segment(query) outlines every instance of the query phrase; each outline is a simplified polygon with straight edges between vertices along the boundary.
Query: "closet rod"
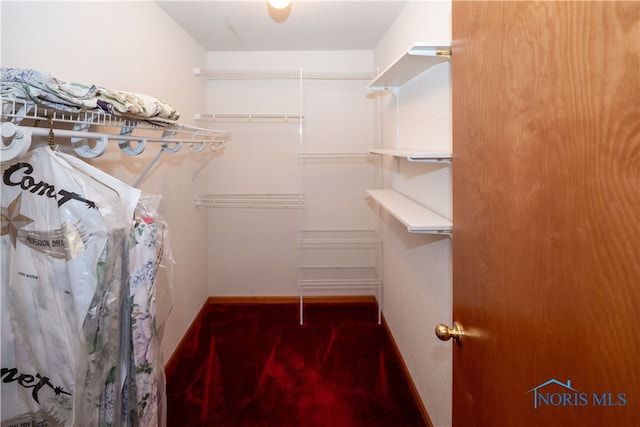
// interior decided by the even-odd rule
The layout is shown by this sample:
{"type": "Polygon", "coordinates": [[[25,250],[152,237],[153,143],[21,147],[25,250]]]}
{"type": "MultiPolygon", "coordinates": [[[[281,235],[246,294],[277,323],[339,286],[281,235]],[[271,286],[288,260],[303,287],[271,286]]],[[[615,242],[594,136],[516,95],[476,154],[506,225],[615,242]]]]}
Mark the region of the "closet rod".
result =
{"type": "Polygon", "coordinates": [[[202,70],[199,68],[194,68],[194,74],[208,79],[219,80],[297,80],[301,78],[309,80],[365,80],[369,81],[375,77],[375,74],[371,72],[328,72],[296,70],[202,70]]]}
{"type": "MultiPolygon", "coordinates": [[[[145,136],[134,136],[123,134],[111,134],[88,131],[54,129],[53,133],[55,137],[71,138],[74,150],[81,156],[87,158],[92,158],[103,154],[108,140],[117,140],[122,151],[129,155],[137,155],[143,152],[146,142],[160,143],[167,147],[173,147],[165,151],[177,152],[183,143],[188,143],[193,151],[203,151],[205,144],[214,144],[218,149],[227,139],[218,140],[145,136]],[[88,140],[93,140],[97,142],[93,147],[89,145],[88,140]],[[136,142],[137,146],[132,146],[129,142],[136,142]]],[[[4,122],[1,126],[2,137],[11,138],[19,144],[30,145],[32,136],[48,136],[50,132],[48,128],[27,126],[17,126],[10,122],[4,122]]],[[[3,158],[2,161],[12,160],[3,158]]]]}
{"type": "MultiPolygon", "coordinates": [[[[143,152],[147,141],[160,143],[162,147],[135,182],[132,187],[137,187],[144,178],[150,171],[164,153],[175,153],[181,149],[183,142],[189,143],[191,151],[201,152],[208,143],[214,152],[222,149],[224,142],[207,140],[181,140],[150,137],[135,137],[127,135],[109,135],[83,131],[57,129],[53,131],[53,136],[66,137],[70,138],[73,150],[83,158],[94,158],[103,154],[106,148],[108,139],[118,139],[119,148],[126,154],[133,156],[143,152]],[[92,147],[89,143],[89,139],[96,141],[92,147]],[[138,145],[132,146],[129,142],[135,141],[138,145]]],[[[2,130],[2,137],[9,137],[14,136],[12,143],[3,148],[1,161],[7,161],[25,154],[31,146],[31,135],[50,137],[50,129],[34,127],[16,126],[12,123],[6,122],[1,124],[2,130]],[[15,155],[10,155],[6,150],[12,148],[15,155]]]]}
{"type": "Polygon", "coordinates": [[[206,129],[171,122],[159,121],[155,122],[108,114],[101,111],[86,110],[80,111],[64,111],[39,105],[29,100],[7,97],[2,100],[2,120],[0,132],[2,137],[2,143],[0,151],[0,161],[5,162],[24,155],[31,146],[33,136],[70,138],[73,150],[80,156],[86,158],[94,158],[103,154],[109,140],[117,140],[120,150],[128,155],[138,155],[143,152],[148,142],[162,144],[161,152],[177,152],[183,144],[189,144],[191,151],[200,152],[208,145],[217,151],[231,138],[230,132],[206,129]],[[72,126],[72,129],[65,129],[60,126],[72,126]],[[139,135],[132,135],[135,130],[139,135]]]}

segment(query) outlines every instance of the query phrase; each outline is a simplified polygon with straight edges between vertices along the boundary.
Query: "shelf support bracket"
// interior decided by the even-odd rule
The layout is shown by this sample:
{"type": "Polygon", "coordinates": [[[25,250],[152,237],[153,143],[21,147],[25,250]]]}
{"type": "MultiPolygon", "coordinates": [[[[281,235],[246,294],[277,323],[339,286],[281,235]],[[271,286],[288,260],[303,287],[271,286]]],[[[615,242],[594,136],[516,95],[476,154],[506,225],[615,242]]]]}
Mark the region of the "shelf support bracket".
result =
{"type": "Polygon", "coordinates": [[[157,162],[165,151],[165,147],[163,146],[159,152],[155,155],[151,162],[145,169],[142,173],[135,181],[133,184],[133,187],[137,188],[140,183],[149,172],[152,168],[157,162]]]}
{"type": "Polygon", "coordinates": [[[411,233],[418,234],[427,234],[452,238],[452,231],[448,230],[414,230],[410,228],[407,228],[407,231],[411,233]]]}
{"type": "Polygon", "coordinates": [[[145,169],[135,182],[133,183],[133,187],[137,188],[140,183],[158,161],[163,153],[167,152],[170,153],[174,153],[180,150],[182,143],[178,142],[172,144],[163,142],[160,147],[162,147],[154,157],[149,165],[145,169]]]}

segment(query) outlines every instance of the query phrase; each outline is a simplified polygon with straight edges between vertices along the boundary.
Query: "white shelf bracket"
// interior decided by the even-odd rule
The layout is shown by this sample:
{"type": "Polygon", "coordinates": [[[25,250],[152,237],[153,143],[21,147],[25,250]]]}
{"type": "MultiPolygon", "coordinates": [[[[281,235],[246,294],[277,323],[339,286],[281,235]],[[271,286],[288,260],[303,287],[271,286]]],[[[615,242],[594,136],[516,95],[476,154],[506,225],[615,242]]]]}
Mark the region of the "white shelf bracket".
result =
{"type": "MultiPolygon", "coordinates": [[[[179,151],[182,146],[182,142],[178,141],[176,142],[161,142],[161,147],[160,151],[156,154],[149,165],[145,169],[143,172],[134,183],[133,186],[137,188],[140,183],[158,161],[162,155],[162,154],[166,152],[171,153],[175,153],[179,151]]],[[[162,138],[170,138],[175,136],[176,132],[171,130],[167,130],[162,133],[162,138]]]]}
{"type": "Polygon", "coordinates": [[[91,141],[94,141],[93,147],[91,144],[89,138],[85,137],[71,137],[70,139],[72,146],[73,150],[79,155],[84,158],[94,158],[102,155],[106,149],[108,143],[108,139],[105,135],[101,135],[91,141]]]}
{"type": "Polygon", "coordinates": [[[395,98],[397,98],[399,93],[399,87],[387,86],[389,87],[377,88],[367,88],[372,92],[377,92],[379,93],[388,92],[392,93],[395,98]]]}
{"type": "Polygon", "coordinates": [[[445,237],[452,238],[452,231],[446,230],[438,230],[420,231],[412,230],[408,228],[407,227],[408,232],[415,234],[427,234],[445,237]]]}
{"type": "Polygon", "coordinates": [[[166,145],[162,143],[162,147],[154,157],[151,162],[145,169],[142,173],[135,181],[133,184],[133,187],[138,188],[138,186],[158,161],[162,155],[165,151],[169,151],[166,145]]]}
{"type": "Polygon", "coordinates": [[[415,157],[409,156],[405,158],[410,162],[425,163],[433,163],[444,164],[450,166],[452,165],[452,160],[449,158],[429,158],[415,157]]]}
{"type": "Polygon", "coordinates": [[[31,145],[31,132],[18,126],[11,122],[3,122],[0,128],[0,132],[2,139],[0,146],[0,160],[3,162],[12,160],[15,158],[23,156],[29,149],[31,145]]]}
{"type": "MultiPolygon", "coordinates": [[[[146,140],[142,139],[137,140],[129,139],[118,139],[118,145],[121,151],[128,155],[133,156],[141,154],[145,150],[146,146],[146,140]],[[131,144],[135,141],[135,145],[131,144]]],[[[123,126],[120,130],[120,136],[130,136],[134,130],[134,126],[123,126]]]]}
{"type": "Polygon", "coordinates": [[[97,137],[90,139],[94,141],[93,145],[89,142],[90,138],[86,136],[86,132],[88,132],[93,122],[92,117],[88,117],[85,121],[76,123],[73,124],[73,131],[84,136],[71,136],[70,141],[75,152],[82,157],[87,158],[94,158],[103,154],[106,149],[108,142],[108,138],[103,135],[95,135],[97,137]]]}

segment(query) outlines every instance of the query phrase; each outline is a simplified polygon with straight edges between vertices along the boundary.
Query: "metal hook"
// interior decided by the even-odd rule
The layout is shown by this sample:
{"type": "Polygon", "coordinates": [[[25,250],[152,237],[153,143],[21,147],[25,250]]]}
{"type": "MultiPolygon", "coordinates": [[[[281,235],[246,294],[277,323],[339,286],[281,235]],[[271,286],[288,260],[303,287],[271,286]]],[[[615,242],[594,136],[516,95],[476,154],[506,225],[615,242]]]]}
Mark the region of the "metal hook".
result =
{"type": "Polygon", "coordinates": [[[55,150],[55,137],[53,129],[54,125],[53,124],[53,119],[51,116],[47,116],[47,117],[49,121],[48,145],[51,150],[55,150]]]}

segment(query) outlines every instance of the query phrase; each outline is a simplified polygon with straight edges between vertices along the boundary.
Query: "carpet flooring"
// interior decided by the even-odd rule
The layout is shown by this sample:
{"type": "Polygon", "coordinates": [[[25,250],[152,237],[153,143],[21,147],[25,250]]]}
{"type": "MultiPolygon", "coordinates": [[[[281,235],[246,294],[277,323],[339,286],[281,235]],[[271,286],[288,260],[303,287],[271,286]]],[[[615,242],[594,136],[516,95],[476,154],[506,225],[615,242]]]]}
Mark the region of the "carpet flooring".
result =
{"type": "Polygon", "coordinates": [[[305,303],[305,325],[299,325],[299,306],[294,303],[206,303],[167,367],[167,418],[169,427],[226,426],[231,427],[294,427],[298,426],[347,427],[419,427],[427,424],[386,328],[377,323],[377,307],[374,303],[305,303]]]}

